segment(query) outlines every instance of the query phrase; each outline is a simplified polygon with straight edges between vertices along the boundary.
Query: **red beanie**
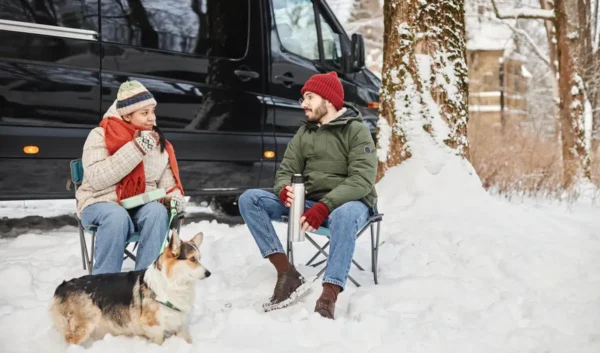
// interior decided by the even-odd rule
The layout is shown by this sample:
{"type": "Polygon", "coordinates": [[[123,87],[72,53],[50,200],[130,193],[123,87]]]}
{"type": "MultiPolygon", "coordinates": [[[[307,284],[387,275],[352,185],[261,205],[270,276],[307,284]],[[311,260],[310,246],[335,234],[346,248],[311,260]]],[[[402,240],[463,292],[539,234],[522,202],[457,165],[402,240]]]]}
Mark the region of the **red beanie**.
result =
{"type": "Polygon", "coordinates": [[[307,91],[312,92],[331,102],[334,107],[339,110],[343,107],[344,101],[344,92],[343,87],[335,71],[333,71],[326,74],[317,74],[310,77],[301,90],[302,96],[307,91]]]}

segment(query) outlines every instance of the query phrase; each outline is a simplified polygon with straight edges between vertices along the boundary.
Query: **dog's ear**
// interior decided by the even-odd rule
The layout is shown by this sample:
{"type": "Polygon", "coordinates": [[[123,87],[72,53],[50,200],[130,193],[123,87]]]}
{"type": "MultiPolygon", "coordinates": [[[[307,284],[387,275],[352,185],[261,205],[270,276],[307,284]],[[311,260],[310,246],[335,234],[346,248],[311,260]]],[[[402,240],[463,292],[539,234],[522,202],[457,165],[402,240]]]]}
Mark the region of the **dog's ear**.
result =
{"type": "Polygon", "coordinates": [[[178,235],[177,230],[173,229],[171,234],[171,238],[169,244],[170,252],[173,257],[178,257],[180,253],[181,247],[181,241],[178,235]]]}
{"type": "Polygon", "coordinates": [[[201,232],[197,233],[191,240],[196,246],[196,247],[200,247],[200,246],[203,241],[203,233],[201,232]]]}

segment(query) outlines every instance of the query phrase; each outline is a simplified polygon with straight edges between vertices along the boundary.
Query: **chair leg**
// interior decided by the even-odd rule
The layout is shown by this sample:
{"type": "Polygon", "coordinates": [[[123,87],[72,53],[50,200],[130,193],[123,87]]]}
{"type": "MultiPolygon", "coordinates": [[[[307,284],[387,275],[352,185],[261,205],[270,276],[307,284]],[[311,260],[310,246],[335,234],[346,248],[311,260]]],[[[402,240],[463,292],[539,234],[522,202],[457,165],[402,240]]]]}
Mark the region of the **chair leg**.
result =
{"type": "Polygon", "coordinates": [[[361,285],[350,275],[348,275],[348,279],[357,287],[361,287],[361,285]]]}
{"type": "MultiPolygon", "coordinates": [[[[324,255],[325,259],[317,263],[318,264],[313,264],[313,268],[326,261],[327,261],[328,257],[328,253],[324,250],[325,246],[322,249],[307,233],[306,237],[313,245],[314,246],[318,249],[319,249],[319,253],[324,255]]],[[[348,277],[352,282],[354,284],[358,287],[360,287],[360,284],[350,275],[348,275],[348,277]]],[[[317,274],[316,278],[319,278],[324,272],[326,270],[326,266],[317,274]]],[[[353,259],[352,258],[352,263],[354,263],[361,271],[365,270],[353,259]]]]}
{"type": "MultiPolygon", "coordinates": [[[[362,286],[350,275],[348,275],[348,279],[357,287],[358,287],[362,286]]],[[[325,266],[324,268],[322,268],[316,276],[316,278],[318,278],[325,272],[326,268],[325,266]]]]}
{"type": "Polygon", "coordinates": [[[321,248],[307,233],[305,237],[305,238],[309,240],[309,241],[312,244],[318,249],[319,253],[324,255],[327,260],[328,256],[328,253],[323,249],[326,247],[321,248]]]}
{"type": "Polygon", "coordinates": [[[322,264],[326,262],[327,260],[328,259],[324,259],[320,261],[311,265],[313,267],[317,267],[322,264]]]}
{"type": "Polygon", "coordinates": [[[131,258],[134,262],[136,261],[136,257],[133,253],[139,244],[139,240],[138,242],[134,243],[134,246],[131,252],[127,249],[127,246],[132,243],[127,243],[124,252],[125,254],[124,259],[125,261],[128,257],[131,258]]]}
{"type": "Polygon", "coordinates": [[[81,224],[79,220],[78,219],[78,224],[80,239],[81,256],[82,258],[83,269],[86,270],[87,248],[84,231],[81,224]]]}
{"type": "Polygon", "coordinates": [[[95,238],[95,233],[97,232],[93,231],[91,237],[91,256],[88,262],[88,270],[89,274],[92,274],[93,263],[94,259],[95,238]]]}
{"type": "Polygon", "coordinates": [[[376,222],[377,224],[377,229],[375,233],[374,224],[371,224],[371,250],[372,270],[375,284],[378,284],[378,278],[377,274],[378,270],[378,253],[379,249],[380,227],[380,222],[376,222]]]}
{"type": "MultiPolygon", "coordinates": [[[[310,266],[313,261],[320,255],[320,252],[317,252],[306,264],[306,266],[310,266]]],[[[323,251],[324,250],[329,246],[330,242],[329,240],[322,248],[320,247],[323,251]]],[[[322,261],[317,264],[316,264],[312,267],[318,266],[318,264],[322,263],[322,261]]]]}
{"type": "Polygon", "coordinates": [[[129,257],[135,262],[136,260],[136,256],[132,254],[129,250],[125,249],[124,253],[126,254],[125,260],[128,256],[129,257]]]}
{"type": "Polygon", "coordinates": [[[353,259],[352,262],[360,271],[364,271],[364,268],[353,259]]]}

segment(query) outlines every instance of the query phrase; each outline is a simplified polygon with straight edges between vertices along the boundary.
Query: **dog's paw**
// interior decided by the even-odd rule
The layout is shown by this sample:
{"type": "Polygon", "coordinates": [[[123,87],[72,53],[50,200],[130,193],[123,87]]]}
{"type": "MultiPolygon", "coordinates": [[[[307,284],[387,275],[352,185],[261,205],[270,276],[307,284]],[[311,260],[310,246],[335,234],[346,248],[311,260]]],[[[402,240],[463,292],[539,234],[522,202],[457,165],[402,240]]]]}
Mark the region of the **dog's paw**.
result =
{"type": "Polygon", "coordinates": [[[177,336],[182,338],[189,344],[193,343],[192,342],[192,339],[188,331],[184,329],[181,330],[175,333],[177,336]]]}

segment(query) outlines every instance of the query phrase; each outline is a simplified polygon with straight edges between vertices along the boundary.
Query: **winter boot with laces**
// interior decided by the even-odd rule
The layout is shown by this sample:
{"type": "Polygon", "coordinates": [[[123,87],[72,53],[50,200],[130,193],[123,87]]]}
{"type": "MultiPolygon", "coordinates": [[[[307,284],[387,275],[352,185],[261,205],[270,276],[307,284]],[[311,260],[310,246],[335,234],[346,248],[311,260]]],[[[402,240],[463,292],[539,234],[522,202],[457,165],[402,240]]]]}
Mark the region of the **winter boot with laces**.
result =
{"type": "Polygon", "coordinates": [[[294,266],[290,266],[288,270],[283,272],[278,272],[277,279],[273,294],[268,303],[263,304],[263,308],[265,312],[285,308],[291,304],[301,296],[307,292],[310,287],[310,284],[306,282],[302,275],[296,270],[294,266]]]}

